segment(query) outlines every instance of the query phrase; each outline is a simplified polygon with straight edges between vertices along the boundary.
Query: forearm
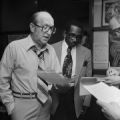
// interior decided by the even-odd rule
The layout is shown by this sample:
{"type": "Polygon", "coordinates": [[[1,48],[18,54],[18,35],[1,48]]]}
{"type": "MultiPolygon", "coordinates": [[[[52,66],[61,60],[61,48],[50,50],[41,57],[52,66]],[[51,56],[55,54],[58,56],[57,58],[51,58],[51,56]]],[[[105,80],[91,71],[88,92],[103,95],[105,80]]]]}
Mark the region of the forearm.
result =
{"type": "Polygon", "coordinates": [[[14,101],[11,88],[10,84],[12,77],[11,79],[11,74],[12,68],[11,70],[9,66],[8,68],[8,65],[3,62],[2,61],[0,68],[0,93],[1,99],[3,104],[5,104],[7,110],[9,110],[11,105],[14,101]]]}
{"type": "Polygon", "coordinates": [[[3,105],[4,103],[7,109],[8,113],[8,115],[13,107],[14,100],[13,97],[11,87],[10,85],[12,84],[10,83],[12,79],[12,72],[14,71],[15,63],[14,65],[15,59],[15,53],[16,53],[14,49],[14,43],[13,45],[12,43],[8,45],[5,50],[1,59],[0,70],[0,93],[1,99],[3,103],[3,105]]]}
{"type": "Polygon", "coordinates": [[[0,81],[0,94],[2,102],[6,107],[6,108],[8,112],[8,114],[9,114],[11,110],[11,106],[13,106],[14,101],[11,89],[10,90],[10,86],[8,82],[4,82],[8,80],[2,79],[0,81]]]}
{"type": "Polygon", "coordinates": [[[5,89],[5,86],[3,90],[1,86],[0,85],[1,97],[2,103],[4,104],[9,115],[10,114],[11,114],[14,107],[14,99],[12,93],[10,89],[5,89]]]}

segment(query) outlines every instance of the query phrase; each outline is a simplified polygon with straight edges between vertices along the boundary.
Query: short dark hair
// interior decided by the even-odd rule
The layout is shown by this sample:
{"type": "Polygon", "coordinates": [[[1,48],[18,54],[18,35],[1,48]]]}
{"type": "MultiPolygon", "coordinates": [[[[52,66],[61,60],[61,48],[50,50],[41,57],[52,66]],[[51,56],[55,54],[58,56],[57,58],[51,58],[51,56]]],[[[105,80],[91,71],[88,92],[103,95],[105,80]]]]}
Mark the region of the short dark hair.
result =
{"type": "Polygon", "coordinates": [[[69,21],[68,21],[65,27],[65,31],[68,32],[69,32],[70,29],[72,25],[76,26],[80,28],[83,34],[83,27],[79,21],[74,19],[73,19],[69,21]]]}

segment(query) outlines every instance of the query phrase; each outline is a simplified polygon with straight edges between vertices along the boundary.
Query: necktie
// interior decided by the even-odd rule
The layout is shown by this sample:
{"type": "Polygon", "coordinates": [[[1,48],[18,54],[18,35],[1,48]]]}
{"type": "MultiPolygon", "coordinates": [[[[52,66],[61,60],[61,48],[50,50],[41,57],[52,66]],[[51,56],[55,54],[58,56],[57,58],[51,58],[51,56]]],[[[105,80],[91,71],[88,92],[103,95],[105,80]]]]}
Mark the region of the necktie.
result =
{"type": "MultiPolygon", "coordinates": [[[[37,98],[43,103],[45,103],[48,99],[49,94],[48,93],[48,85],[46,81],[42,79],[38,78],[37,85],[37,89],[38,87],[37,92],[37,98]]],[[[41,67],[44,61],[44,52],[46,51],[38,52],[38,51],[36,47],[33,47],[32,51],[33,50],[35,52],[39,59],[38,70],[41,70],[39,71],[43,70],[42,67],[41,67]]]]}
{"type": "Polygon", "coordinates": [[[67,50],[67,54],[64,60],[62,72],[63,72],[63,76],[68,77],[66,78],[71,78],[72,70],[73,61],[72,61],[71,48],[68,47],[67,50]]]}
{"type": "Polygon", "coordinates": [[[39,63],[38,67],[39,71],[40,69],[43,70],[44,70],[44,52],[46,51],[41,51],[41,52],[34,46],[33,45],[32,49],[36,54],[37,55],[39,59],[39,63]]]}

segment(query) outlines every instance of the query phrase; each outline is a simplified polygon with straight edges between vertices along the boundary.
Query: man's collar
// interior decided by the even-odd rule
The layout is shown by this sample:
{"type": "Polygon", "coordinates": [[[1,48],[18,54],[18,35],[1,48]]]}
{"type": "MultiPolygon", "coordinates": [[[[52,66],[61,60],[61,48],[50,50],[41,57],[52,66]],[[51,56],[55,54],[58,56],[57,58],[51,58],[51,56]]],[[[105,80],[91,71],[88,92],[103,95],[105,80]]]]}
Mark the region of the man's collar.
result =
{"type": "MultiPolygon", "coordinates": [[[[26,49],[28,52],[31,48],[36,47],[37,49],[36,45],[32,39],[30,35],[28,37],[28,44],[26,48],[26,49]]],[[[48,51],[49,48],[47,47],[49,47],[47,43],[46,46],[39,51],[48,51]]]]}
{"type": "Polygon", "coordinates": [[[65,40],[64,38],[62,45],[63,44],[67,49],[68,45],[65,40]]]}
{"type": "Polygon", "coordinates": [[[27,44],[25,48],[26,48],[27,52],[28,51],[34,46],[35,46],[35,44],[32,39],[30,35],[29,34],[27,44]]]}

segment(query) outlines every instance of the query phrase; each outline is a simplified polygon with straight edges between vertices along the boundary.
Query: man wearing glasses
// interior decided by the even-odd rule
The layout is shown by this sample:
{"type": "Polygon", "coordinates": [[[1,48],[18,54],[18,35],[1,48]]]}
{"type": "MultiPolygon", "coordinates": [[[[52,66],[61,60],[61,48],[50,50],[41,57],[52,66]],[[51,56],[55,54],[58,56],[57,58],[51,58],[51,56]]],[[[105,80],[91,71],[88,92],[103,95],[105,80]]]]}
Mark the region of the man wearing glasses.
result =
{"type": "MultiPolygon", "coordinates": [[[[120,52],[119,49],[120,49],[120,1],[118,0],[117,2],[113,2],[113,4],[109,7],[109,9],[107,10],[107,12],[106,12],[106,17],[109,24],[109,27],[110,27],[112,35],[114,36],[115,39],[114,38],[112,42],[114,42],[115,45],[116,45],[116,47],[114,51],[115,51],[114,54],[116,54],[117,55],[118,54],[117,52],[119,52],[120,55],[120,52]],[[117,49],[117,51],[115,51],[117,49]]],[[[97,102],[102,107],[102,112],[105,114],[105,116],[108,120],[120,120],[120,104],[117,103],[116,102],[106,103],[99,100],[97,102]]],[[[120,76],[117,76],[119,79],[116,79],[116,76],[109,77],[109,79],[106,81],[106,83],[112,84],[111,85],[120,85],[120,76]]],[[[118,58],[115,59],[118,59],[118,60],[116,60],[117,62],[114,62],[114,64],[113,65],[118,65],[117,67],[119,67],[120,64],[120,59],[118,59],[119,58],[119,56],[117,56],[118,58]],[[119,61],[118,61],[119,60],[119,61]]],[[[110,71],[114,71],[114,69],[110,71]]]]}
{"type": "MultiPolygon", "coordinates": [[[[70,78],[76,75],[83,76],[90,76],[92,75],[91,60],[91,51],[87,48],[82,46],[81,43],[82,38],[83,34],[83,28],[77,20],[72,20],[67,23],[64,33],[64,39],[61,41],[54,44],[53,45],[54,48],[59,59],[59,61],[61,65],[61,69],[62,73],[65,77],[70,78]]],[[[57,103],[55,100],[54,104],[56,102],[56,106],[59,104],[59,105],[53,119],[58,120],[77,120],[79,117],[82,117],[84,111],[89,105],[91,96],[79,96],[79,80],[75,81],[74,80],[74,84],[70,84],[67,86],[61,87],[61,91],[60,91],[58,96],[59,100],[59,103],[57,103]]],[[[83,118],[79,118],[81,119],[83,118]]]]}
{"type": "Polygon", "coordinates": [[[2,100],[2,101],[6,107],[8,114],[11,115],[12,120],[49,120],[50,118],[50,110],[52,101],[51,96],[50,96],[47,82],[46,82],[38,77],[38,71],[44,71],[49,70],[47,69],[57,72],[61,71],[60,70],[60,65],[53,47],[52,46],[48,44],[48,41],[52,35],[53,34],[55,33],[54,23],[54,19],[52,17],[49,13],[45,11],[40,11],[42,12],[37,12],[32,15],[31,21],[29,25],[31,34],[27,37],[23,39],[11,42],[6,48],[4,52],[3,56],[1,60],[0,73],[0,96],[2,100]]]}

